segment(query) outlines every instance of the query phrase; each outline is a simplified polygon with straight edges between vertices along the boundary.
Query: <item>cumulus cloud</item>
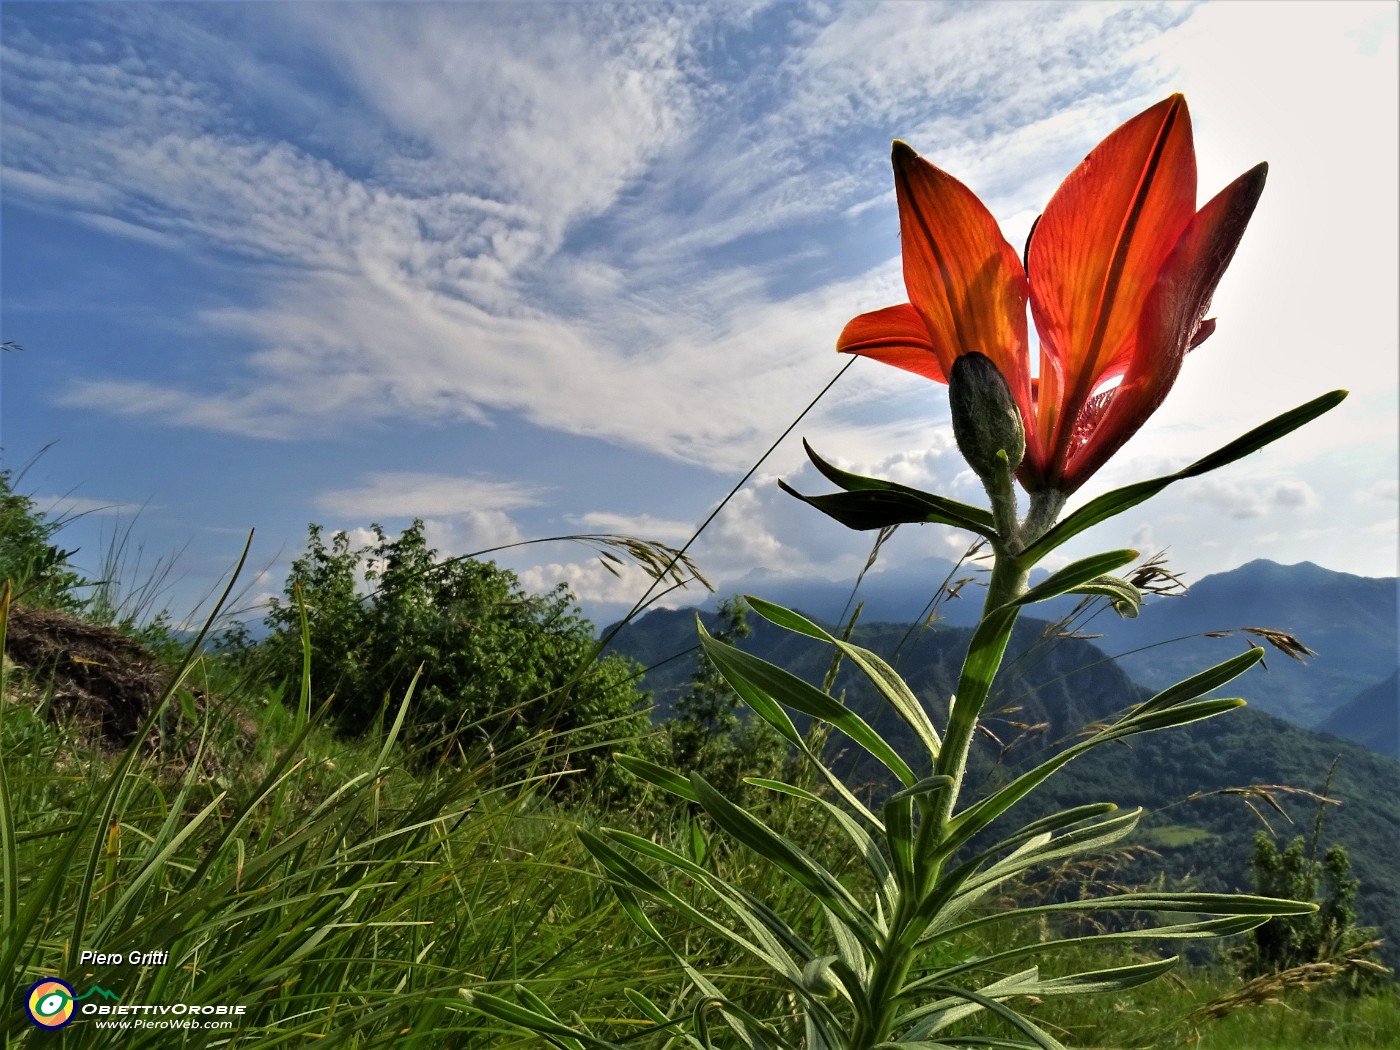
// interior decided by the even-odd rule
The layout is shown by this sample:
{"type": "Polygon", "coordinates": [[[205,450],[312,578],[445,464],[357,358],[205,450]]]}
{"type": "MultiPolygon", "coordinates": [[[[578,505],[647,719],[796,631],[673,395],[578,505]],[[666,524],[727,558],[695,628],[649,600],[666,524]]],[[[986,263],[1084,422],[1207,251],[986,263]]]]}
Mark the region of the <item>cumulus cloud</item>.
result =
{"type": "Polygon", "coordinates": [[[1195,485],[1194,496],[1232,519],[1242,520],[1315,510],[1319,504],[1315,491],[1305,482],[1295,479],[1283,479],[1270,481],[1227,480],[1212,476],[1195,485]]]}

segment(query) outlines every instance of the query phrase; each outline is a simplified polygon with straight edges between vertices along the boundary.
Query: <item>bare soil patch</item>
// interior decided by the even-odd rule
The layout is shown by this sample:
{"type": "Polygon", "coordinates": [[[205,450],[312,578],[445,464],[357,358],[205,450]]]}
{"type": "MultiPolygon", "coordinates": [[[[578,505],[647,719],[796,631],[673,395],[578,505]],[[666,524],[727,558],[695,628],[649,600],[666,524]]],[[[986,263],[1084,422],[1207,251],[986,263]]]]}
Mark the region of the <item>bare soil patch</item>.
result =
{"type": "MultiPolygon", "coordinates": [[[[61,611],[11,605],[4,647],[6,658],[23,668],[29,678],[51,694],[50,716],[75,728],[85,742],[111,752],[126,749],[168,684],[173,671],[150,654],[137,640],[115,628],[91,623],[61,611]]],[[[154,729],[144,744],[153,752],[159,752],[159,734],[154,729]]],[[[191,739],[178,748],[185,760],[191,757],[196,744],[191,739]]],[[[199,690],[190,690],[198,707],[203,708],[208,700],[199,690]]],[[[250,735],[252,725],[243,725],[243,736],[250,735]]],[[[209,765],[211,758],[207,752],[201,765],[209,765]]]]}

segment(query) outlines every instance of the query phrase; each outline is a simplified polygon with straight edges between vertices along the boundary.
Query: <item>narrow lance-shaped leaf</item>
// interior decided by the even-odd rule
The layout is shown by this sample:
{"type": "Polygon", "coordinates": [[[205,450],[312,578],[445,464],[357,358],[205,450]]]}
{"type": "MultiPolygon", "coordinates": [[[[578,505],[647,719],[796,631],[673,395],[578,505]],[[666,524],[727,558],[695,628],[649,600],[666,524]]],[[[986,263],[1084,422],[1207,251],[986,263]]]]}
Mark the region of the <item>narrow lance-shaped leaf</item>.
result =
{"type": "Polygon", "coordinates": [[[921,703],[894,669],[875,653],[836,637],[796,612],[752,596],[746,596],[745,601],[754,611],[776,625],[807,637],[823,641],[834,646],[857,666],[876,687],[916,735],[932,761],[936,760],[940,747],[938,734],[921,703]]]}
{"type": "Polygon", "coordinates": [[[787,925],[774,911],[752,894],[671,850],[648,839],[615,829],[603,829],[603,833],[611,840],[634,850],[642,855],[666,864],[708,888],[724,907],[737,917],[768,950],[769,956],[759,956],[781,976],[791,979],[798,973],[788,953],[804,961],[817,957],[817,952],[787,925]]]}
{"type": "Polygon", "coordinates": [[[1321,396],[1275,418],[1177,472],[1117,489],[1096,498],[1066,517],[1024,552],[1025,556],[1036,561],[1084,530],[1145,501],[1175,482],[1233,463],[1283,437],[1340,404],[1349,392],[1339,389],[1321,396]]]}
{"type": "Polygon", "coordinates": [[[1109,597],[1112,608],[1119,616],[1125,618],[1135,618],[1139,613],[1142,601],[1142,593],[1140,589],[1127,580],[1111,575],[1105,575],[1094,578],[1083,584],[1070,589],[1067,593],[1109,597]]]}
{"type": "Polygon", "coordinates": [[[1071,591],[1138,558],[1139,551],[1124,549],[1093,555],[1075,562],[1053,573],[1015,599],[1014,604],[1023,606],[1053,598],[1071,591]]]}
{"type": "Polygon", "coordinates": [[[643,758],[619,753],[613,756],[615,761],[624,769],[641,779],[687,801],[698,804],[699,800],[687,778],[680,773],[643,758]]]}
{"type": "Polygon", "coordinates": [[[942,513],[953,520],[949,524],[963,523],[962,527],[984,533],[995,528],[994,520],[988,510],[890,481],[866,477],[841,470],[821,458],[804,439],[803,445],[808,457],[824,476],[846,492],[885,492],[905,495],[928,501],[942,513]]]}
{"type": "Polygon", "coordinates": [[[701,624],[700,628],[701,644],[727,681],[737,689],[744,687],[752,688],[796,710],[829,723],[862,747],[894,773],[906,786],[918,779],[897,752],[857,714],[820,690],[782,668],[712,638],[701,624]]]}
{"type": "MultiPolygon", "coordinates": [[[[1040,978],[1036,967],[980,988],[981,994],[999,999],[1027,996],[1044,997],[1059,995],[1090,994],[1122,990],[1150,982],[1176,966],[1180,957],[1174,956],[1165,959],[1045,979],[1040,978]]],[[[903,1027],[915,1021],[924,1021],[910,1030],[905,1039],[930,1035],[980,1010],[976,1004],[960,1004],[954,996],[924,1004],[897,1019],[896,1026],[903,1027]]],[[[890,1048],[922,1045],[917,1042],[888,1043],[890,1048]]],[[[999,1044],[985,1043],[991,1047],[999,1044]]]]}
{"type": "Polygon", "coordinates": [[[858,531],[870,531],[900,524],[944,524],[966,529],[990,538],[991,530],[961,516],[946,512],[942,504],[931,494],[916,494],[892,491],[865,491],[836,493],[811,496],[802,493],[780,480],[779,485],[782,490],[819,510],[848,528],[858,531]]]}
{"type": "Polygon", "coordinates": [[[1131,713],[1105,731],[1075,744],[1018,777],[1009,784],[966,809],[951,822],[946,847],[952,849],[962,844],[1024,797],[1070,761],[1094,747],[1140,733],[1208,718],[1243,705],[1245,701],[1233,698],[1188,704],[1180,703],[1168,709],[1131,713]]]}
{"type": "Polygon", "coordinates": [[[846,811],[823,797],[799,787],[779,781],[762,778],[750,777],[744,779],[748,783],[820,805],[846,834],[875,878],[878,889],[886,905],[892,904],[895,890],[894,878],[884,855],[871,835],[846,811]]]}
{"type": "Polygon", "coordinates": [[[622,1045],[582,1034],[539,1012],[493,994],[462,987],[460,993],[467,1005],[498,1020],[517,1026],[547,1039],[551,1045],[569,1050],[581,1050],[586,1047],[595,1050],[627,1050],[622,1045]]]}
{"type": "Polygon", "coordinates": [[[877,937],[874,921],[846,888],[825,868],[793,843],[779,835],[752,814],[722,796],[699,773],[691,773],[692,782],[707,813],[728,833],[785,872],[814,897],[842,918],[867,947],[874,949],[877,937]]]}
{"type": "Polygon", "coordinates": [[[1136,708],[1133,714],[1138,716],[1172,707],[1206,693],[1227,683],[1262,660],[1264,654],[1262,649],[1254,648],[1241,653],[1171,686],[1158,693],[1136,708]]]}

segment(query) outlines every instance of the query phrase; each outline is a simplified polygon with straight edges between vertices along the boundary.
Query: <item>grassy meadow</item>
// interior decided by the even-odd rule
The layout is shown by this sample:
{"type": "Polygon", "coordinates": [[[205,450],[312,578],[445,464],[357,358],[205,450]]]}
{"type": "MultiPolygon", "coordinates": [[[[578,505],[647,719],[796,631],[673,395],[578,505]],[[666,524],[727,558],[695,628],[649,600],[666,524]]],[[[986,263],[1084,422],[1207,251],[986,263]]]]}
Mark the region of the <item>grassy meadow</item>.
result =
{"type": "MultiPolygon", "coordinates": [[[[299,672],[194,642],[149,646],[165,683],[115,747],[101,717],[65,710],[55,669],[5,661],[0,704],[0,1029],[5,1047],[410,1047],[513,1048],[582,1046],[565,1035],[551,1042],[471,1008],[470,995],[486,992],[553,1016],[562,1025],[637,1048],[699,1047],[656,1019],[689,1017],[697,996],[677,958],[641,934],[579,840],[578,831],[609,825],[646,837],[754,894],[801,932],[822,923],[817,907],[784,876],[723,836],[687,805],[632,785],[628,791],[568,760],[576,737],[595,749],[655,753],[668,730],[615,718],[522,734],[486,733],[486,747],[443,747],[443,737],[414,731],[428,691],[421,668],[371,717],[347,727],[321,678],[312,626],[300,619],[299,672]],[[39,1029],[24,1009],[30,986],[53,977],[72,985],[76,1018],[59,1031],[39,1029]],[[208,1006],[204,1027],[153,1027],[155,1006],[208,1006]],[[158,961],[132,964],[130,954],[169,953],[158,961]]],[[[1048,1000],[1035,1009],[1037,1020],[1069,1046],[1230,1050],[1400,1047],[1400,1005],[1393,982],[1359,995],[1315,972],[1246,986],[1222,951],[1148,984],[1103,995],[1048,1000]]],[[[758,1018],[782,1018],[794,1009],[789,994],[728,942],[669,911],[647,909],[669,945],[758,1018]]],[[[856,892],[868,877],[820,807],[749,787],[747,800],[773,828],[818,846],[819,859],[856,892]]],[[[1044,925],[993,925],[940,947],[950,959],[974,959],[1047,934],[1044,925]]],[[[1158,959],[1153,946],[1129,944],[1065,958],[1067,971],[1158,959]]],[[[33,567],[5,597],[3,625],[17,638],[20,610],[45,606],[33,567]]],[[[998,1020],[973,1017],[944,1038],[998,1033],[998,1020]]],[[[679,879],[674,891],[715,913],[694,887],[679,879]]],[[[986,905],[1000,910],[1016,904],[1015,887],[986,905]]],[[[713,693],[714,681],[697,671],[697,697],[713,693]]],[[[64,623],[82,625],[82,604],[70,604],[64,623]]]]}
{"type": "MultiPolygon", "coordinates": [[[[582,802],[565,808],[551,799],[551,779],[533,774],[528,754],[499,756],[491,767],[421,769],[389,723],[358,740],[342,740],[319,720],[307,693],[294,707],[221,676],[213,661],[202,657],[191,670],[219,700],[190,720],[180,717],[168,759],[139,744],[109,755],[44,716],[43,684],[10,671],[2,726],[6,1045],[123,1046],[401,1046],[528,1047],[542,1043],[468,1009],[462,989],[538,996],[561,1018],[640,1046],[664,1046],[627,994],[638,990],[663,1009],[681,1004],[687,981],[674,962],[638,934],[574,837],[574,829],[603,821],[649,835],[729,874],[772,902],[791,896],[786,881],[724,846],[682,810],[658,805],[602,814],[582,802]],[[36,1030],[19,1008],[24,989],[46,975],[62,975],[81,993],[96,984],[132,1003],[242,1004],[248,1009],[230,1031],[106,1031],[85,1017],[58,1034],[36,1030]],[[79,945],[115,952],[158,949],[171,953],[166,966],[77,966],[73,956],[79,945]]],[[[1287,992],[1279,1003],[1245,1005],[1217,1019],[1202,1016],[1202,1007],[1238,987],[1239,980],[1223,967],[1191,970],[1134,990],[1057,1004],[1043,1016],[1072,1045],[1111,1047],[1295,1048],[1400,1046],[1400,1006],[1393,992],[1359,999],[1320,988],[1287,992]]],[[[674,928],[675,941],[765,1015],[782,1012],[785,996],[752,975],[731,949],[694,930],[674,928]]],[[[995,945],[966,943],[951,951],[987,951],[995,945]]],[[[411,696],[395,720],[413,717],[411,696]]],[[[810,818],[792,811],[774,822],[810,818]]]]}

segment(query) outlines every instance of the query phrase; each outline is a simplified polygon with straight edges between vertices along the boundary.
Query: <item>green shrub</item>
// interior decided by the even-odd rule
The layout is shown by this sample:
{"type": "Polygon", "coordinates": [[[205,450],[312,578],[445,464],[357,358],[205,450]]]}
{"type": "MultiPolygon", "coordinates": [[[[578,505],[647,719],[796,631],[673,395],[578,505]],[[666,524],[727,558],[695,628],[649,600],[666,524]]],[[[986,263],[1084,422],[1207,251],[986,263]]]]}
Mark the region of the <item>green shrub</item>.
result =
{"type": "Polygon", "coordinates": [[[12,471],[0,468],[0,581],[8,580],[13,594],[32,604],[77,612],[84,604],[76,592],[87,583],[71,566],[69,559],[75,552],[64,550],[51,542],[62,523],[50,521],[36,509],[33,500],[14,491],[12,471]]]}
{"type": "Polygon", "coordinates": [[[263,646],[288,677],[301,670],[301,602],[309,621],[311,666],[318,694],[334,694],[333,710],[341,731],[358,734],[378,722],[386,704],[396,706],[421,668],[405,731],[411,745],[439,758],[525,754],[544,758],[548,771],[579,770],[591,785],[607,793],[623,791],[629,778],[605,757],[620,740],[632,741],[649,731],[644,695],[636,689],[636,666],[618,655],[597,660],[591,624],[581,617],[566,586],[545,595],[529,595],[510,571],[473,558],[444,560],[425,542],[423,521],[416,520],[395,539],[373,524],[374,543],[356,550],[344,531],[326,541],[320,526],[310,526],[306,552],[292,564],[284,600],[275,600],[266,622],[272,633],[263,646]]]}
{"type": "MultiPolygon", "coordinates": [[[[1251,866],[1256,891],[1263,895],[1282,896],[1318,903],[1318,909],[1310,914],[1274,918],[1253,930],[1250,941],[1239,954],[1246,977],[1272,974],[1310,964],[1340,960],[1352,954],[1368,955],[1370,931],[1357,927],[1355,906],[1360,881],[1351,877],[1351,865],[1345,848],[1334,843],[1319,861],[1300,834],[1280,853],[1269,833],[1257,832],[1251,866]]],[[[1389,983],[1381,966],[1348,967],[1349,985],[1353,991],[1371,990],[1389,983]]]]}

